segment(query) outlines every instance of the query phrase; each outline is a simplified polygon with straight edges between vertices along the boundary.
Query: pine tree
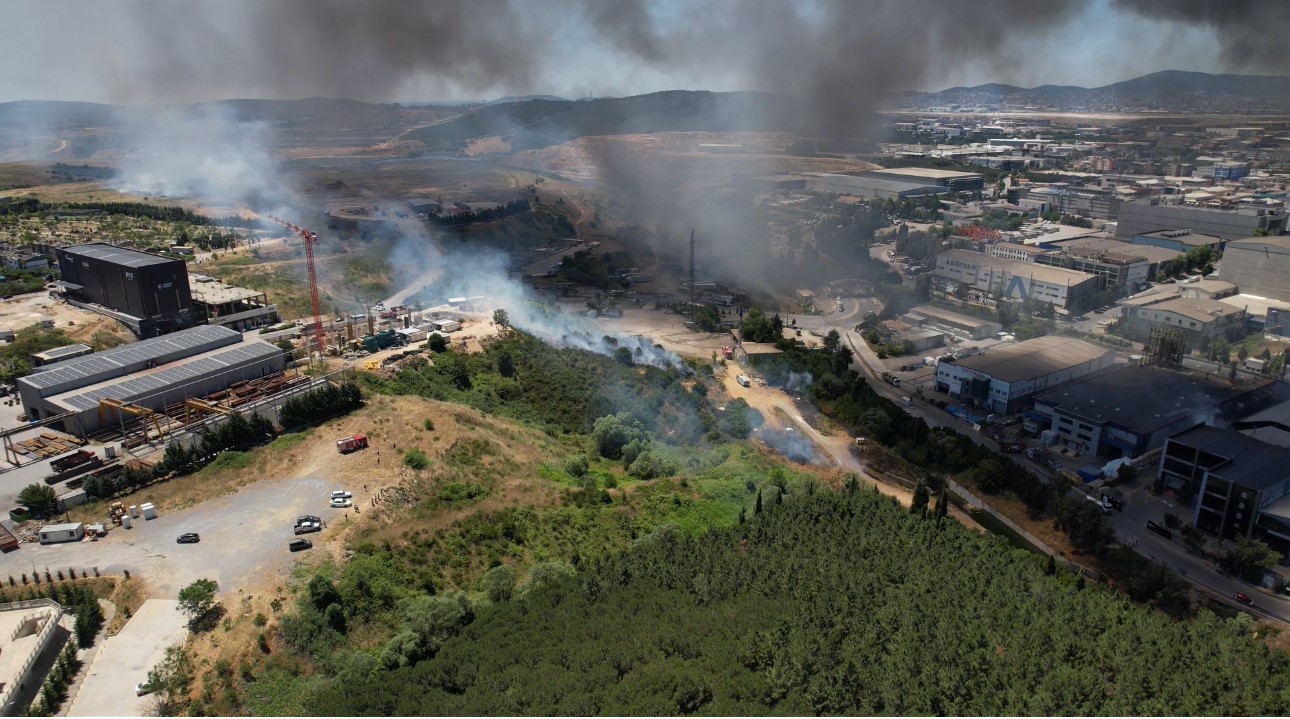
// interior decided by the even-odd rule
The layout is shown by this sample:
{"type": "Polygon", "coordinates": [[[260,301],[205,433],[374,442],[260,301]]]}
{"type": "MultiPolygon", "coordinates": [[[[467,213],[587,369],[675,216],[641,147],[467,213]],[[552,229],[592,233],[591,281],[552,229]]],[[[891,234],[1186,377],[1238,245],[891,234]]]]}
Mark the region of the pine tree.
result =
{"type": "Polygon", "coordinates": [[[1048,557],[1047,565],[1045,571],[1047,575],[1051,576],[1055,575],[1057,571],[1057,567],[1054,555],[1050,554],[1048,557]]]}
{"type": "Polygon", "coordinates": [[[754,512],[754,516],[760,515],[763,510],[763,504],[762,493],[760,489],[759,489],[755,499],[754,512]]]}

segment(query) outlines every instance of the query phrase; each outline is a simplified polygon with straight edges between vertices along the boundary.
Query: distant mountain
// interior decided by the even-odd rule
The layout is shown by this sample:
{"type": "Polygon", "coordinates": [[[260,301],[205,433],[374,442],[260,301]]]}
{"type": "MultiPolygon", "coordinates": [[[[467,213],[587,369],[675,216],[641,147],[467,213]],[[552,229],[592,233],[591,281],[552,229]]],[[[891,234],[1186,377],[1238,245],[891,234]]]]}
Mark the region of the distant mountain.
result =
{"type": "Polygon", "coordinates": [[[1218,98],[1237,98],[1245,101],[1241,106],[1251,105],[1265,107],[1290,106],[1290,77],[1219,74],[1168,70],[1096,88],[1050,85],[1028,88],[996,83],[967,87],[954,87],[932,93],[909,92],[896,95],[896,99],[921,104],[967,104],[984,102],[1029,105],[1137,105],[1167,109],[1184,109],[1205,104],[1218,98]]]}
{"type": "Polygon", "coordinates": [[[568,99],[559,96],[534,94],[536,95],[512,96],[507,96],[490,101],[484,104],[494,105],[523,102],[534,100],[559,101],[568,101],[568,99]]]}

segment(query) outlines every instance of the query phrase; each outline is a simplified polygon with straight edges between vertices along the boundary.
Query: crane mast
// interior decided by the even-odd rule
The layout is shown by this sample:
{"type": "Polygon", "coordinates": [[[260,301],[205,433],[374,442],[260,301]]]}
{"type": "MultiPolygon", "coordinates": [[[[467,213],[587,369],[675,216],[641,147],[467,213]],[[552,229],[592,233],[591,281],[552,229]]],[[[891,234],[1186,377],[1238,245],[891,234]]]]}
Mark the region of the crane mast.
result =
{"type": "Polygon", "coordinates": [[[313,315],[313,330],[319,354],[324,353],[326,348],[325,337],[322,324],[320,303],[314,257],[314,244],[318,238],[316,233],[270,214],[269,219],[299,236],[303,241],[305,249],[313,315]]]}

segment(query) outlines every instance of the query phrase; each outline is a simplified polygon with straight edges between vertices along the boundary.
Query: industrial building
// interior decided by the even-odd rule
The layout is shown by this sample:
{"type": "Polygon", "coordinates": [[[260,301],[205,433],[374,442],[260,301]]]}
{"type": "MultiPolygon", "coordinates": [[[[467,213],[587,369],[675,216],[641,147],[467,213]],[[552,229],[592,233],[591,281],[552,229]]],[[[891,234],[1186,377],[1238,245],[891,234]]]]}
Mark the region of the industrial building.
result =
{"type": "Polygon", "coordinates": [[[1195,233],[1215,236],[1225,241],[1250,237],[1261,231],[1269,235],[1278,235],[1286,229],[1286,216],[1284,211],[1278,208],[1249,206],[1227,209],[1180,204],[1167,198],[1157,197],[1121,203],[1116,232],[1116,238],[1131,239],[1167,230],[1189,230],[1195,233]]]}
{"type": "Polygon", "coordinates": [[[86,355],[94,352],[91,346],[83,344],[72,344],[34,353],[30,356],[34,366],[39,367],[56,362],[86,355]]]}
{"type": "Polygon", "coordinates": [[[868,177],[939,186],[953,192],[972,192],[984,190],[984,178],[982,174],[937,169],[908,167],[873,170],[862,173],[861,177],[868,177]]]}
{"type": "Polygon", "coordinates": [[[1228,242],[1219,268],[1219,278],[1238,286],[1242,293],[1284,301],[1290,301],[1290,236],[1245,238],[1228,242]]]}
{"type": "Polygon", "coordinates": [[[185,261],[100,243],[56,249],[61,276],[60,285],[70,301],[119,320],[141,338],[150,338],[204,323],[206,318],[194,310],[185,261]]]}
{"type": "Polygon", "coordinates": [[[956,397],[964,404],[990,412],[1004,414],[1019,411],[1027,400],[1035,394],[1112,367],[1116,361],[1114,351],[1077,339],[1054,336],[1046,336],[1018,343],[999,346],[980,354],[958,359],[946,358],[937,362],[936,389],[956,397]]]}
{"type": "Polygon", "coordinates": [[[1100,291],[1100,280],[1097,276],[1081,272],[1031,263],[1007,260],[968,250],[955,249],[940,253],[937,258],[935,275],[989,294],[1016,300],[1035,300],[1068,309],[1081,306],[1100,291]]]}
{"type": "Polygon", "coordinates": [[[1226,539],[1242,536],[1262,539],[1282,553],[1290,549],[1290,474],[1285,470],[1290,464],[1290,448],[1265,443],[1236,430],[1200,425],[1169,438],[1166,442],[1158,469],[1158,475],[1165,488],[1174,491],[1183,504],[1194,502],[1192,522],[1196,528],[1226,539]]]}
{"type": "Polygon", "coordinates": [[[1084,187],[1071,187],[1057,182],[1051,186],[1031,188],[1024,199],[1041,200],[1047,204],[1049,211],[1057,211],[1066,214],[1098,219],[1112,219],[1118,215],[1121,203],[1113,190],[1108,189],[1084,187]]]}
{"type": "Polygon", "coordinates": [[[1002,330],[1002,325],[997,322],[986,320],[928,305],[920,305],[912,309],[900,320],[909,327],[935,328],[976,340],[989,338],[1002,330]]]}
{"type": "Polygon", "coordinates": [[[265,292],[235,287],[208,276],[192,273],[189,277],[193,303],[200,314],[204,315],[208,324],[230,327],[242,331],[275,324],[280,321],[276,306],[269,303],[265,292]]]}
{"type": "Polygon", "coordinates": [[[1062,268],[1087,273],[1102,278],[1103,287],[1120,290],[1135,289],[1148,283],[1150,271],[1150,261],[1137,253],[1100,250],[1081,247],[1068,247],[1063,249],[1036,255],[1033,260],[1037,264],[1062,268]]]}
{"type": "Polygon", "coordinates": [[[1162,230],[1135,235],[1130,239],[1133,245],[1151,246],[1183,253],[1202,247],[1208,247],[1217,252],[1221,252],[1224,242],[1223,238],[1211,235],[1196,233],[1188,229],[1162,230]]]}
{"type": "Polygon", "coordinates": [[[1052,431],[1057,442],[1078,452],[1111,457],[1137,457],[1164,444],[1168,437],[1201,421],[1242,418],[1271,404],[1273,381],[1237,386],[1214,378],[1148,366],[1130,366],[1090,377],[1037,396],[1033,409],[1026,411],[1027,417],[1042,423],[1044,428],[1052,431]]]}
{"type": "Polygon", "coordinates": [[[1169,298],[1167,293],[1126,300],[1123,305],[1123,322],[1130,325],[1139,324],[1149,331],[1150,327],[1158,325],[1182,330],[1187,338],[1187,347],[1193,349],[1202,346],[1212,339],[1225,336],[1230,340],[1239,339],[1244,333],[1246,314],[1242,308],[1214,299],[1181,296],[1169,298]],[[1153,302],[1159,295],[1167,298],[1153,302]]]}
{"type": "Polygon", "coordinates": [[[16,382],[18,393],[27,417],[35,421],[63,415],[63,430],[84,436],[108,424],[126,419],[110,409],[114,405],[124,404],[155,411],[224,389],[235,382],[255,379],[283,371],[286,357],[280,348],[260,340],[244,340],[243,334],[226,327],[202,326],[48,365],[16,382]]]}
{"type": "Polygon", "coordinates": [[[829,173],[808,172],[803,174],[806,179],[806,187],[812,191],[882,199],[896,199],[934,195],[948,194],[952,190],[934,183],[864,175],[855,176],[829,173]]]}

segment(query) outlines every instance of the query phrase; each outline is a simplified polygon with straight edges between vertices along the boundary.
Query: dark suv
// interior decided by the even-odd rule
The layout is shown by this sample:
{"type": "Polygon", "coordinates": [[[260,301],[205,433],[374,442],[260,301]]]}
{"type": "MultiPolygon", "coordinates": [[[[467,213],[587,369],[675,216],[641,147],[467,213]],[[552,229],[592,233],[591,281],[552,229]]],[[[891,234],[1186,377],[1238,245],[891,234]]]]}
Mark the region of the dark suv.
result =
{"type": "Polygon", "coordinates": [[[177,539],[177,543],[183,544],[190,543],[197,543],[201,540],[197,533],[186,533],[181,535],[177,539]]]}

